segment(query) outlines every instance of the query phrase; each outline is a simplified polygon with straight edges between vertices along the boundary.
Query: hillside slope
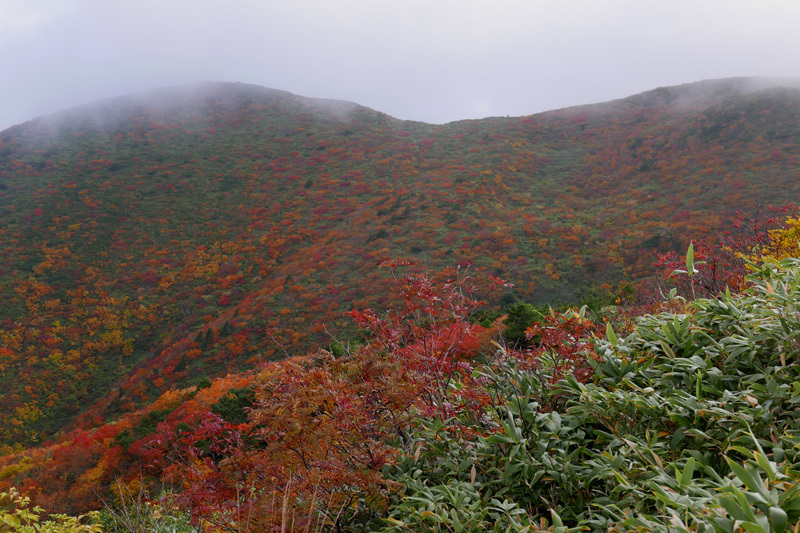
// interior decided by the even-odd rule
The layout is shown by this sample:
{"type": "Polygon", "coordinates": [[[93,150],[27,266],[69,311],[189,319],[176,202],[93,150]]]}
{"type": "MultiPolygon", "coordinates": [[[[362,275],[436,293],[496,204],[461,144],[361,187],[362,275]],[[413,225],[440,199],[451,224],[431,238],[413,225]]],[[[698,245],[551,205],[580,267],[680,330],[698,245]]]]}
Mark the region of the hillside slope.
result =
{"type": "Polygon", "coordinates": [[[518,118],[490,118],[438,126],[402,121],[351,103],[312,99],[243,84],[209,83],[114,99],[44,117],[0,133],[0,444],[34,443],[76,423],[89,428],[110,414],[131,409],[169,387],[247,367],[266,359],[300,353],[350,326],[342,314],[349,309],[386,304],[377,260],[390,256],[411,257],[433,268],[473,261],[512,281],[517,289],[503,297],[543,302],[576,301],[590,288],[650,275],[655,251],[683,248],[688,240],[712,233],[736,211],[796,200],[800,183],[800,88],[762,88],[743,78],[661,89],[606,104],[578,107],[518,118]]]}

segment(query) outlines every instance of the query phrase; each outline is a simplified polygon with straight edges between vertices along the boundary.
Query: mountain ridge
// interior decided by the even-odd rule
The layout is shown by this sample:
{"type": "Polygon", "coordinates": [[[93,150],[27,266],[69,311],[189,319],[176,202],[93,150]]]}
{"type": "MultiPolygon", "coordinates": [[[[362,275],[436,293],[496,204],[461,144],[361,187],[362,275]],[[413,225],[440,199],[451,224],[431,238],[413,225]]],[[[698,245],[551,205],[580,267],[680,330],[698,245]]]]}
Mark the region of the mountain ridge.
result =
{"type": "MultiPolygon", "coordinates": [[[[381,111],[369,108],[349,100],[304,96],[287,91],[248,83],[204,80],[171,86],[165,86],[123,95],[104,98],[70,107],[63,110],[34,117],[20,124],[11,125],[0,133],[32,123],[48,122],[57,119],[73,119],[82,112],[127,104],[152,104],[154,100],[173,98],[178,96],[191,101],[211,90],[223,88],[239,88],[254,94],[270,94],[277,98],[300,100],[310,103],[316,102],[338,105],[344,108],[364,108],[391,117],[381,111]]],[[[670,103],[682,100],[688,100],[696,102],[700,99],[705,103],[717,99],[743,95],[766,89],[779,87],[800,88],[800,78],[782,77],[756,77],[741,76],[735,77],[705,80],[661,87],[624,97],[591,104],[582,104],[522,115],[516,118],[562,111],[569,109],[576,110],[618,103],[638,103],[648,107],[654,105],[646,102],[662,101],[666,98],[670,103]]],[[[476,119],[460,119],[442,124],[437,124],[390,117],[405,122],[415,122],[433,126],[476,121],[501,117],[490,116],[476,119]]]]}

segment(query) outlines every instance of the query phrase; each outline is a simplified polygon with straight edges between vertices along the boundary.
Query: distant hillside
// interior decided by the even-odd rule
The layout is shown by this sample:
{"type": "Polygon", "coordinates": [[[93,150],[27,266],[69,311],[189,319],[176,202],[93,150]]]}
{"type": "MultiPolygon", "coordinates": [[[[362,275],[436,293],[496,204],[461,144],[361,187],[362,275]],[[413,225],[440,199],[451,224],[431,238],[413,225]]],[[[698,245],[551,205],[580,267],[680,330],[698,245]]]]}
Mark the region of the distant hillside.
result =
{"type": "Polygon", "coordinates": [[[663,88],[609,103],[571,108],[523,117],[461,121],[442,126],[402,121],[352,103],[302,98],[289,93],[242,84],[208,83],[117,98],[43,117],[0,132],[0,398],[0,444],[34,443],[75,423],[91,427],[110,414],[128,410],[168,388],[284,356],[281,347],[296,355],[352,326],[342,313],[352,308],[379,307],[385,303],[377,260],[388,256],[413,258],[432,268],[473,261],[517,285],[501,301],[576,302],[592,287],[614,288],[620,281],[650,276],[656,251],[684,248],[690,238],[712,234],[737,211],[797,200],[800,183],[800,92],[795,81],[732,79],[663,88]]]}

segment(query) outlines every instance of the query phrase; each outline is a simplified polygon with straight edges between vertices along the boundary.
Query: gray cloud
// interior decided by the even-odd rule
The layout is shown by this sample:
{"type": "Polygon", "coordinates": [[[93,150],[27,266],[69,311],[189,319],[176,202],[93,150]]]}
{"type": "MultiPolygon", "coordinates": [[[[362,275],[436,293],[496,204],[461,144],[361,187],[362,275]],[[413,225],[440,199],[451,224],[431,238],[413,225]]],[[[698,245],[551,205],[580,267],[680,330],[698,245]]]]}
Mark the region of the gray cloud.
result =
{"type": "Polygon", "coordinates": [[[800,47],[800,4],[792,0],[676,0],[668,3],[644,0],[492,0],[291,0],[136,0],[0,0],[0,129],[73,105],[151,88],[201,80],[240,81],[285,90],[306,96],[351,100],[401,118],[437,123],[496,115],[521,115],[562,107],[619,98],[656,87],[729,76],[800,76],[800,65],[793,56],[800,47]]]}

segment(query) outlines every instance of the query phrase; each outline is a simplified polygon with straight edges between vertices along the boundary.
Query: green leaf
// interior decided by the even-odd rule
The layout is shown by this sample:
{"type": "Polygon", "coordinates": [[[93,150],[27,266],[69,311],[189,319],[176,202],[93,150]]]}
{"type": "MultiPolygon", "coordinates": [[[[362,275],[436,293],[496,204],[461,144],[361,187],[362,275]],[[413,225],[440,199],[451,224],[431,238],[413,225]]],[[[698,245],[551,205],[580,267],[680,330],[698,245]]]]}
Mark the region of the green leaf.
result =
{"type": "Polygon", "coordinates": [[[776,533],[782,533],[785,531],[788,519],[787,513],[779,507],[771,506],[769,509],[769,513],[772,530],[776,533]]]}
{"type": "Polygon", "coordinates": [[[662,332],[670,343],[674,345],[679,345],[680,341],[675,333],[677,333],[674,327],[671,323],[668,322],[661,326],[661,330],[662,332]]]}
{"type": "Polygon", "coordinates": [[[607,325],[606,331],[606,335],[608,340],[611,344],[612,346],[617,347],[618,345],[618,339],[616,335],[610,322],[608,322],[607,325]]]}
{"type": "Polygon", "coordinates": [[[686,260],[686,268],[690,276],[694,273],[694,255],[693,244],[691,241],[687,251],[686,260]]]}
{"type": "Polygon", "coordinates": [[[687,486],[692,480],[695,468],[695,460],[693,457],[688,459],[685,466],[680,478],[679,483],[683,486],[687,486]]]}
{"type": "Polygon", "coordinates": [[[737,521],[746,521],[753,517],[752,511],[749,510],[749,506],[743,508],[733,498],[727,497],[720,497],[719,502],[726,511],[737,521]]]}
{"type": "Polygon", "coordinates": [[[698,370],[697,373],[696,384],[696,388],[695,395],[698,400],[702,400],[702,374],[700,370],[698,370]]]}
{"type": "Polygon", "coordinates": [[[763,483],[757,474],[754,473],[744,467],[737,462],[732,460],[726,456],[725,458],[734,474],[743,482],[747,489],[760,495],[766,497],[766,490],[763,483]]]}
{"type": "Polygon", "coordinates": [[[662,349],[667,356],[671,359],[674,359],[676,356],[674,352],[663,340],[659,340],[659,344],[660,344],[662,349]]]}
{"type": "Polygon", "coordinates": [[[744,528],[748,533],[768,533],[760,524],[753,522],[743,522],[740,527],[744,528]]]}
{"type": "Polygon", "coordinates": [[[775,482],[777,475],[774,469],[766,457],[761,453],[754,451],[754,455],[757,463],[767,474],[771,482],[775,482]]]}
{"type": "Polygon", "coordinates": [[[550,509],[552,522],[554,527],[563,527],[563,522],[561,518],[557,512],[553,509],[550,509]]]}

